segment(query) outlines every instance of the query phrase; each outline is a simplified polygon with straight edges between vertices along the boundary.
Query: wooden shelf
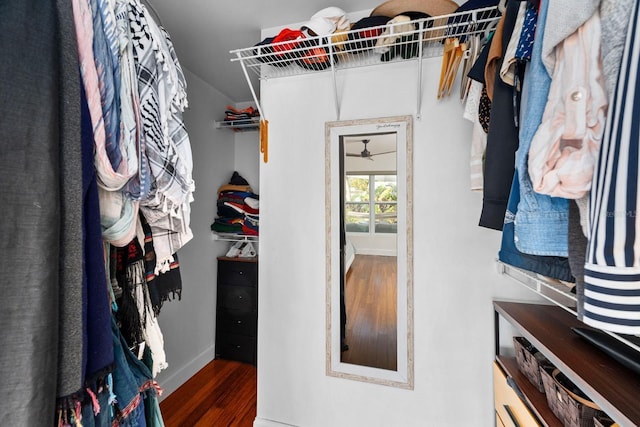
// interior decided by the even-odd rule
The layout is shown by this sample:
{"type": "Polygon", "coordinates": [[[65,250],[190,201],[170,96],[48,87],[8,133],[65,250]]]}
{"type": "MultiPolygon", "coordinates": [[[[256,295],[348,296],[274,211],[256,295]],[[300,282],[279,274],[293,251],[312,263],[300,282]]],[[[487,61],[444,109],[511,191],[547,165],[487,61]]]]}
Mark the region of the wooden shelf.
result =
{"type": "Polygon", "coordinates": [[[571,327],[587,327],[570,313],[558,306],[497,301],[493,303],[495,311],[510,323],[535,347],[615,421],[622,426],[640,426],[640,406],[637,401],[640,394],[640,375],[625,367],[591,345],[571,331],[571,327]]]}

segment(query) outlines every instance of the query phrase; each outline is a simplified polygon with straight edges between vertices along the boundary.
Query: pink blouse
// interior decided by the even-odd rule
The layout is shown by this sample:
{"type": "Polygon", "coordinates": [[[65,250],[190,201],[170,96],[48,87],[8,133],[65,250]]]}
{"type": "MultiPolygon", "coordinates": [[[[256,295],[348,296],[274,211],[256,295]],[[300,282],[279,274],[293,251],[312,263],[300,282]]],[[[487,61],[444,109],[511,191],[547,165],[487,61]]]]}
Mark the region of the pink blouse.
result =
{"type": "Polygon", "coordinates": [[[577,30],[556,47],[556,59],[547,102],[541,123],[532,141],[529,152],[528,167],[534,190],[541,194],[572,199],[581,198],[589,192],[593,173],[605,125],[608,102],[604,85],[600,55],[600,18],[598,11],[577,30]]]}

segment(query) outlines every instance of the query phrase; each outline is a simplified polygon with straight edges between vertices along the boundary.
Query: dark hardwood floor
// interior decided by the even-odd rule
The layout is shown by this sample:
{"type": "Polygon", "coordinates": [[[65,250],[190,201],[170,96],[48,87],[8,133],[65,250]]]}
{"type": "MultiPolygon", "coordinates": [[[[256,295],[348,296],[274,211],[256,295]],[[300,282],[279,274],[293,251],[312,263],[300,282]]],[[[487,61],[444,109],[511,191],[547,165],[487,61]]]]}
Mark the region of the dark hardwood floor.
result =
{"type": "Polygon", "coordinates": [[[161,411],[166,427],[252,427],[256,416],[256,392],[257,380],[256,367],[251,365],[238,362],[216,359],[209,363],[175,391],[164,399],[160,404],[161,411]]]}
{"type": "Polygon", "coordinates": [[[345,289],[345,300],[347,315],[346,342],[350,349],[342,353],[342,362],[391,370],[397,370],[397,276],[396,257],[364,255],[356,255],[347,278],[345,289]]]}

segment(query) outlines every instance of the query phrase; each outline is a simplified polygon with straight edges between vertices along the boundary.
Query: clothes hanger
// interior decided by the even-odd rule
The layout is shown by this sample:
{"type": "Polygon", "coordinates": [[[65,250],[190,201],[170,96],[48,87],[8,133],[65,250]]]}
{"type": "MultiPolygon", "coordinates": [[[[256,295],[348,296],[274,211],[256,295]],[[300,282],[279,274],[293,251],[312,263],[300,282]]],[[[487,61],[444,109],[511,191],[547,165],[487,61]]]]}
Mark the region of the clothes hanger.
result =
{"type": "Polygon", "coordinates": [[[460,87],[460,98],[463,102],[466,98],[469,90],[471,86],[471,82],[468,73],[475,62],[479,54],[481,41],[480,42],[480,37],[477,32],[477,15],[476,11],[472,11],[471,20],[467,27],[467,49],[463,54],[463,59],[462,57],[463,64],[462,75],[460,87]]]}
{"type": "Polygon", "coordinates": [[[446,84],[448,76],[449,70],[453,64],[455,59],[454,57],[456,49],[459,48],[460,43],[458,38],[454,37],[449,37],[445,39],[443,53],[441,72],[438,88],[437,97],[441,98],[446,90],[446,84]]]}
{"type": "Polygon", "coordinates": [[[471,85],[471,80],[468,76],[468,74],[476,60],[480,52],[481,42],[479,34],[471,34],[468,39],[468,47],[463,56],[463,64],[460,98],[463,102],[466,98],[471,85]]]}
{"type": "MultiPolygon", "coordinates": [[[[445,83],[446,96],[450,95],[451,90],[456,77],[458,72],[461,61],[464,54],[467,50],[467,43],[459,43],[457,47],[455,48],[452,56],[452,60],[449,68],[447,71],[447,75],[445,83]]],[[[442,95],[445,96],[445,94],[442,95]]]]}

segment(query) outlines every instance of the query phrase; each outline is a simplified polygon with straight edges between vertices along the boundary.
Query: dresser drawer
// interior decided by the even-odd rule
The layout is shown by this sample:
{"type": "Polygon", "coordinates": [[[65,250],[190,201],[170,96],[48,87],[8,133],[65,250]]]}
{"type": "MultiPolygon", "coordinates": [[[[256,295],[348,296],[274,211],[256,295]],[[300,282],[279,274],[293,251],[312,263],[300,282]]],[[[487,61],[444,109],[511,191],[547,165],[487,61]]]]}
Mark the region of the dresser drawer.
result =
{"type": "Polygon", "coordinates": [[[256,287],[258,279],[258,263],[256,262],[218,260],[218,284],[228,285],[251,286],[256,287]]]}
{"type": "Polygon", "coordinates": [[[255,311],[257,306],[257,288],[244,286],[228,286],[218,285],[218,300],[217,305],[218,307],[236,311],[240,314],[245,314],[251,311],[255,311]]]}
{"type": "Polygon", "coordinates": [[[217,334],[235,334],[255,337],[257,334],[257,311],[252,311],[248,312],[224,309],[221,308],[217,310],[217,325],[216,323],[217,334]]]}
{"type": "Polygon", "coordinates": [[[218,335],[216,342],[216,358],[229,359],[247,363],[256,364],[256,352],[257,346],[255,337],[249,337],[241,335],[228,334],[218,335]]]}
{"type": "Polygon", "coordinates": [[[541,425],[512,388],[508,385],[506,376],[498,364],[494,361],[494,390],[495,410],[498,415],[498,420],[504,425],[508,427],[537,427],[541,425]]]}

